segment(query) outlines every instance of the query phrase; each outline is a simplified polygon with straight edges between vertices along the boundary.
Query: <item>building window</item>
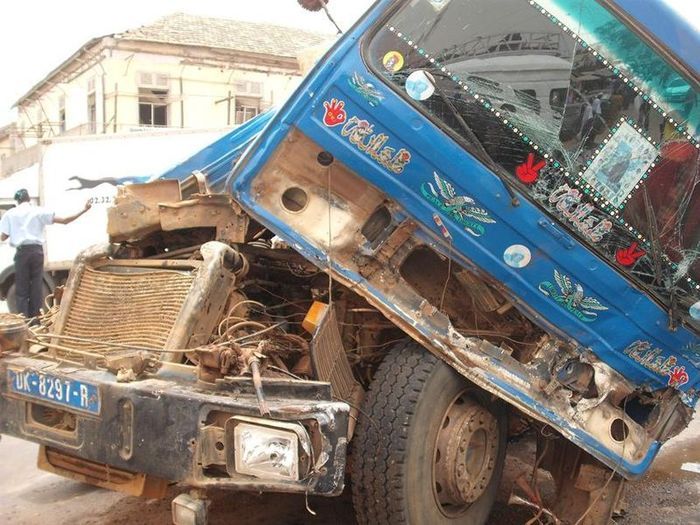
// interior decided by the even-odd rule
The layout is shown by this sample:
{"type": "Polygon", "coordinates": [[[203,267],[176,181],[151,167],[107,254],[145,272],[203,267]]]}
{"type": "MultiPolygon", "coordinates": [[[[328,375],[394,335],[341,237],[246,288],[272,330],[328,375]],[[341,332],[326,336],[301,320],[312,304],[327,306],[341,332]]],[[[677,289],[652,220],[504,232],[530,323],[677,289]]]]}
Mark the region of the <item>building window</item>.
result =
{"type": "Polygon", "coordinates": [[[168,94],[168,90],[162,90],[143,88],[139,88],[139,124],[145,126],[168,126],[168,106],[167,102],[168,94]]]}
{"type": "Polygon", "coordinates": [[[59,100],[59,119],[58,117],[59,125],[59,133],[61,134],[65,133],[66,129],[66,119],[65,102],[65,98],[63,95],[59,100]]]}
{"type": "Polygon", "coordinates": [[[251,81],[245,80],[234,81],[233,85],[236,95],[242,95],[261,96],[262,94],[263,86],[262,82],[251,81]]]}
{"type": "Polygon", "coordinates": [[[95,93],[91,93],[88,95],[87,108],[88,124],[89,128],[89,132],[93,134],[96,133],[96,97],[95,93]]]}
{"type": "Polygon", "coordinates": [[[256,116],[260,111],[259,101],[255,100],[240,99],[236,99],[235,108],[235,124],[242,124],[256,116]]]}

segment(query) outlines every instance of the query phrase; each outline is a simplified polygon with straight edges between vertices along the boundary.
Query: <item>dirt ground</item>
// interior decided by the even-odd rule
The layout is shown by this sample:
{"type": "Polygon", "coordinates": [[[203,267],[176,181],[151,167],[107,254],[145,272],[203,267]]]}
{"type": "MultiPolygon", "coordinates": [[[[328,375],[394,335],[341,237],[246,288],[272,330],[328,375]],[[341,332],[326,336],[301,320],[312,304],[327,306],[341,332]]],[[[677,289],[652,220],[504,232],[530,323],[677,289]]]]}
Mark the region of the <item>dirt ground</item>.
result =
{"type": "MultiPolygon", "coordinates": [[[[0,523],[19,525],[40,525],[48,522],[54,525],[130,525],[134,524],[167,525],[171,524],[170,499],[187,488],[173,486],[167,499],[146,501],[63,479],[36,469],[36,445],[3,436],[0,446],[0,523]]],[[[665,446],[650,472],[642,480],[628,485],[627,514],[616,522],[621,525],[700,525],[700,474],[680,471],[683,462],[700,462],[700,417],[696,417],[688,429],[665,446]]],[[[307,511],[305,497],[217,492],[210,494],[212,500],[210,524],[215,525],[303,525],[355,524],[351,503],[347,493],[338,499],[310,498],[307,505],[317,514],[313,516],[307,511]]],[[[514,445],[514,457],[510,459],[501,489],[501,494],[488,525],[522,525],[532,517],[532,513],[521,507],[507,505],[513,478],[527,467],[517,458],[525,456],[531,451],[532,445],[524,442],[514,445]]],[[[542,493],[548,493],[545,485],[542,493]]]]}

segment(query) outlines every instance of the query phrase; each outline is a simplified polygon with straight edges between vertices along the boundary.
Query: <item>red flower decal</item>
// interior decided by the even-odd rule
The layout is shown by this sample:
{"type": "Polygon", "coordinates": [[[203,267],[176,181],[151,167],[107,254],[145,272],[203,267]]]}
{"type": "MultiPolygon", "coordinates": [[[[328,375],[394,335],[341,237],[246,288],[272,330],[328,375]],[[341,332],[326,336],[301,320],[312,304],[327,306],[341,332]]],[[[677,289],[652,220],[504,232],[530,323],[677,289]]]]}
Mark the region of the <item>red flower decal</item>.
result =
{"type": "Polygon", "coordinates": [[[689,381],[689,377],[686,371],[684,366],[679,367],[674,367],[672,371],[669,373],[669,377],[668,386],[673,388],[681,386],[685,384],[689,381]]]}
{"type": "Polygon", "coordinates": [[[620,249],[616,251],[616,259],[618,263],[622,265],[627,267],[631,266],[640,258],[646,255],[646,252],[643,250],[638,248],[638,242],[633,242],[629,247],[620,249]]]}
{"type": "Polygon", "coordinates": [[[523,163],[516,167],[515,173],[520,181],[526,184],[534,183],[539,178],[539,171],[546,165],[546,161],[541,160],[535,164],[535,157],[534,153],[529,153],[526,162],[523,163]]]}
{"type": "Polygon", "coordinates": [[[333,98],[329,104],[328,100],[324,102],[325,113],[323,119],[324,124],[329,127],[336,126],[345,122],[347,115],[344,108],[345,102],[333,98]]]}

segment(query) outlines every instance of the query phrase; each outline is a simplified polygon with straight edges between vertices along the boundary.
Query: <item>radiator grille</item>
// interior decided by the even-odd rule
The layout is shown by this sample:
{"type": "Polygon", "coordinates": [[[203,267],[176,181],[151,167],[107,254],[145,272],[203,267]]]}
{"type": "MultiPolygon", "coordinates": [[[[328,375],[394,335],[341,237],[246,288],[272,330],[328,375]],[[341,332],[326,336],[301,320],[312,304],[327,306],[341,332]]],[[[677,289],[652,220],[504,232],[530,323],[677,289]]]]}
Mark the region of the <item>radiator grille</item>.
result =
{"type": "Polygon", "coordinates": [[[353,375],[342,341],[337,322],[335,310],[331,307],[326,312],[315,334],[312,342],[311,357],[317,378],[322,381],[330,381],[334,397],[350,402],[360,387],[353,375]]]}
{"type": "MultiPolygon", "coordinates": [[[[195,271],[187,271],[132,269],[132,273],[119,273],[86,267],[70,305],[69,311],[61,335],[156,349],[163,348],[180,312],[182,305],[190,290],[195,276],[195,271]]],[[[106,347],[96,347],[93,343],[70,339],[70,347],[88,350],[94,353],[105,353],[106,347]]]]}

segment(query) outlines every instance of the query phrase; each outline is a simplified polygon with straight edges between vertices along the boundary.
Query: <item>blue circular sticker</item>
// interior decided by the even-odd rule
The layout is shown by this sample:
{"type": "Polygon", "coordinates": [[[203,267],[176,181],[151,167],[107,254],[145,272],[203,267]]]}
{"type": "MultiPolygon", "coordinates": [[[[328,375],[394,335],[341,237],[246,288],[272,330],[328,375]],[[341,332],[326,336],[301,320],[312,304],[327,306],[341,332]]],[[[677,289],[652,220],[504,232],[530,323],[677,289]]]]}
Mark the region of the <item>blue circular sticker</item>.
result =
{"type": "Polygon", "coordinates": [[[700,320],[700,301],[698,301],[690,307],[689,312],[690,316],[695,320],[700,320]]]}
{"type": "Polygon", "coordinates": [[[435,82],[433,77],[427,72],[418,70],[420,71],[415,71],[408,76],[405,84],[405,88],[408,95],[415,100],[423,101],[432,96],[435,90],[435,82]]]}
{"type": "Polygon", "coordinates": [[[504,253],[503,258],[506,264],[514,268],[523,268],[529,264],[531,260],[531,252],[529,248],[523,245],[516,244],[507,248],[504,253]]]}

